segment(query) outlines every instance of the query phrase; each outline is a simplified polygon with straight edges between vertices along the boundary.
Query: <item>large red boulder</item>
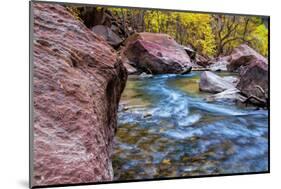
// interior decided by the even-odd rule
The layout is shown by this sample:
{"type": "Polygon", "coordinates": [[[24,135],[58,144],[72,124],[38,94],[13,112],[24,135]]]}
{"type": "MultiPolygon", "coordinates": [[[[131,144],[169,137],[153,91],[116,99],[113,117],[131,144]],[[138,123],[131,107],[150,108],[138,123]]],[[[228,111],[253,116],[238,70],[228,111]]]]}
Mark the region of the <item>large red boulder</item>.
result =
{"type": "Polygon", "coordinates": [[[251,96],[255,96],[265,100],[267,100],[268,96],[268,81],[269,77],[268,72],[268,63],[267,65],[264,61],[258,60],[252,60],[249,64],[249,65],[243,68],[240,72],[240,80],[237,86],[238,89],[244,94],[249,97],[251,96]]]}
{"type": "Polygon", "coordinates": [[[127,57],[130,62],[130,64],[145,72],[154,74],[171,73],[184,73],[191,69],[192,64],[190,58],[182,46],[177,43],[173,38],[166,34],[152,33],[148,33],[137,33],[129,37],[126,41],[126,45],[122,53],[127,57]]]}
{"type": "Polygon", "coordinates": [[[227,69],[230,71],[239,71],[241,67],[242,68],[250,64],[251,62],[256,61],[262,62],[266,64],[268,64],[267,58],[264,57],[258,53],[253,49],[247,45],[245,44],[243,44],[233,49],[232,53],[228,56],[227,55],[227,59],[229,62],[228,66],[227,64],[227,69]]]}
{"type": "Polygon", "coordinates": [[[84,183],[113,180],[113,173],[111,163],[112,143],[117,125],[117,109],[119,100],[127,78],[127,73],[114,51],[103,39],[97,36],[79,21],[74,18],[63,6],[43,3],[32,3],[32,8],[34,15],[32,55],[33,64],[33,104],[32,163],[32,186],[84,183]]]}

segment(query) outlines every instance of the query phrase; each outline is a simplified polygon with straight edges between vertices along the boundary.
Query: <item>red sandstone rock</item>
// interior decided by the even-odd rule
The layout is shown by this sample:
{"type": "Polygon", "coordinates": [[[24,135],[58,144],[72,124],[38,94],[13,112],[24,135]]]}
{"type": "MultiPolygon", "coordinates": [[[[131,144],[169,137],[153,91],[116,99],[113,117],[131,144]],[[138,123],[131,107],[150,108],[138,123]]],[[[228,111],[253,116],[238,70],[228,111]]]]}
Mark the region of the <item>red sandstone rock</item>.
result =
{"type": "Polygon", "coordinates": [[[264,99],[268,98],[268,77],[269,79],[268,70],[268,64],[260,60],[252,60],[249,64],[249,65],[244,68],[240,71],[240,80],[237,86],[238,89],[244,94],[249,97],[250,95],[256,96],[262,99],[264,99]],[[257,86],[261,87],[264,91],[264,93],[260,90],[257,86]]]}
{"type": "Polygon", "coordinates": [[[196,55],[195,62],[196,60],[196,64],[200,65],[198,66],[207,67],[209,64],[210,66],[209,58],[204,57],[204,56],[199,54],[198,52],[196,55]]]}
{"type": "Polygon", "coordinates": [[[34,15],[33,58],[33,102],[34,114],[33,133],[34,137],[33,144],[33,175],[32,186],[82,183],[112,180],[113,175],[110,157],[113,137],[115,133],[117,108],[121,93],[125,85],[127,74],[114,51],[102,38],[98,37],[81,23],[74,18],[60,5],[41,3],[32,3],[34,15]]]}
{"type": "Polygon", "coordinates": [[[248,65],[252,62],[254,61],[258,61],[262,62],[266,64],[268,63],[267,59],[258,53],[247,45],[245,44],[243,44],[233,50],[232,52],[227,58],[230,63],[230,64],[227,65],[227,69],[230,71],[236,71],[241,67],[247,66],[248,65]]]}
{"type": "Polygon", "coordinates": [[[191,68],[192,64],[190,58],[181,45],[180,45],[173,39],[167,34],[151,33],[138,33],[129,37],[126,41],[126,46],[123,50],[124,55],[127,57],[130,62],[130,64],[142,71],[149,73],[157,74],[168,73],[180,73],[185,72],[191,68]]]}

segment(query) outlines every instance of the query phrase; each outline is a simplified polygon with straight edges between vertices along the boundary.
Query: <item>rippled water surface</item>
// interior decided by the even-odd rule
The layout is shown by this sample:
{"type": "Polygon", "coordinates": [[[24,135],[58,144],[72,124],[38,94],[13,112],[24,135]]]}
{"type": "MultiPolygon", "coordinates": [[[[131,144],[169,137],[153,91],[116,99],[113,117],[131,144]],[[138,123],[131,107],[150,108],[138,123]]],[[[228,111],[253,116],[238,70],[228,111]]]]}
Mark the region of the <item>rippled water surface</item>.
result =
{"type": "Polygon", "coordinates": [[[187,75],[159,75],[148,78],[133,77],[129,78],[120,103],[118,115],[118,125],[117,134],[115,141],[113,159],[114,176],[116,180],[147,179],[156,178],[234,173],[267,171],[268,165],[268,111],[251,108],[239,107],[228,102],[219,102],[209,103],[203,100],[207,94],[199,91],[198,85],[200,72],[195,72],[187,75]]]}

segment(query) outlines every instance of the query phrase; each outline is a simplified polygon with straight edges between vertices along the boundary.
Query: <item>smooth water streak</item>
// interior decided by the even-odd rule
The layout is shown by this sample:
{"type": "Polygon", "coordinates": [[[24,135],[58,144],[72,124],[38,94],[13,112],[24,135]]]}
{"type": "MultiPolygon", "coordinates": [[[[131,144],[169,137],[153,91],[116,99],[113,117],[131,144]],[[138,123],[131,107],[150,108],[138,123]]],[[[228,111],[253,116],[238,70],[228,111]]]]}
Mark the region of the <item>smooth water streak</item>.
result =
{"type": "MultiPolygon", "coordinates": [[[[191,94],[182,83],[195,82],[191,87],[197,87],[196,83],[199,79],[197,72],[186,75],[177,75],[173,74],[159,75],[147,78],[137,78],[129,79],[121,101],[118,116],[118,131],[115,140],[115,151],[113,159],[115,178],[123,180],[130,179],[138,179],[166,177],[230,173],[251,172],[266,171],[268,164],[268,111],[251,108],[239,107],[232,103],[214,102],[212,103],[204,101],[204,94],[200,92],[191,94]]],[[[191,91],[198,91],[197,88],[191,91]]]]}

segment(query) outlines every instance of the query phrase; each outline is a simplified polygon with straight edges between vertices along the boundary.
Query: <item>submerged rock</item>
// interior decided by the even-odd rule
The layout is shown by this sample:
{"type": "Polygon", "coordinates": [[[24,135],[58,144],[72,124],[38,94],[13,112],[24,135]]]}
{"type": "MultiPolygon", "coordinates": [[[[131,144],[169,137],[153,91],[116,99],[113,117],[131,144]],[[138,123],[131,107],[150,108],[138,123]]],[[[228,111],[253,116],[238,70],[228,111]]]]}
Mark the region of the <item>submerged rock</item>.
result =
{"type": "Polygon", "coordinates": [[[33,147],[33,165],[32,186],[54,185],[61,184],[72,184],[113,180],[113,172],[110,158],[113,139],[117,125],[117,109],[119,100],[127,78],[127,74],[114,51],[102,38],[98,37],[70,14],[63,6],[44,3],[32,3],[34,14],[33,59],[33,97],[34,117],[33,130],[34,134],[33,147]]]}
{"type": "Polygon", "coordinates": [[[137,69],[150,74],[178,73],[189,72],[192,65],[190,58],[181,45],[180,45],[173,39],[167,34],[151,33],[138,33],[129,37],[126,41],[126,45],[122,53],[127,57],[130,62],[130,64],[137,68],[137,69]]]}
{"type": "Polygon", "coordinates": [[[142,78],[148,78],[152,77],[152,74],[148,74],[144,72],[140,74],[139,77],[142,78]]]}
{"type": "Polygon", "coordinates": [[[147,118],[152,116],[152,113],[147,112],[142,115],[144,116],[142,117],[147,118]]]}
{"type": "Polygon", "coordinates": [[[182,75],[187,74],[191,72],[192,69],[193,71],[193,67],[188,68],[190,69],[186,69],[180,73],[182,75]]]}
{"type": "Polygon", "coordinates": [[[235,88],[234,84],[213,73],[208,71],[203,71],[201,75],[199,85],[199,89],[202,91],[213,93],[218,93],[223,91],[229,89],[235,88]]]}
{"type": "Polygon", "coordinates": [[[234,49],[233,49],[232,53],[227,57],[230,63],[231,64],[227,65],[227,69],[230,71],[239,71],[241,67],[244,67],[248,65],[252,62],[256,61],[261,62],[264,64],[268,64],[268,63],[267,59],[258,53],[247,45],[245,44],[243,44],[238,47],[234,49]]]}

